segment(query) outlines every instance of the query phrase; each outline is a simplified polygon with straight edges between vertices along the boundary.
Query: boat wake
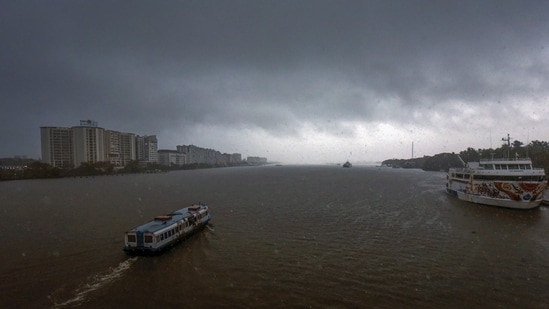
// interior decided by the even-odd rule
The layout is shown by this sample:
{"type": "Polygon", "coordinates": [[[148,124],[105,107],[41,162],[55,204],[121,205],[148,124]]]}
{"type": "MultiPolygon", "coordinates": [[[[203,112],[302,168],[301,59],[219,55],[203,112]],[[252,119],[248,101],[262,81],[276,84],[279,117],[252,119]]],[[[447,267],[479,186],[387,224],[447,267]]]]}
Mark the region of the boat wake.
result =
{"type": "Polygon", "coordinates": [[[106,271],[95,275],[91,277],[79,287],[75,290],[74,297],[59,303],[56,302],[53,308],[61,308],[76,307],[85,302],[89,294],[107,286],[119,279],[139,257],[132,257],[120,263],[115,267],[111,267],[106,271]]]}

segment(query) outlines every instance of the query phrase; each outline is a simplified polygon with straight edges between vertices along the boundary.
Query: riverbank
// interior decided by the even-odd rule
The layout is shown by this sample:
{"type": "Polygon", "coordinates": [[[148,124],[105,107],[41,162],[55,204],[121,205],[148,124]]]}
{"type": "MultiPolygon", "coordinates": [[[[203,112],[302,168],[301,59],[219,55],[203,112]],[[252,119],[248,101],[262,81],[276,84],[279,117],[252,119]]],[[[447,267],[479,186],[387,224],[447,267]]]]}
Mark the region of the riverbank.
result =
{"type": "Polygon", "coordinates": [[[254,166],[246,163],[234,164],[216,164],[196,163],[170,167],[152,163],[145,165],[140,165],[137,163],[132,163],[122,168],[118,168],[106,162],[101,162],[93,164],[82,164],[80,167],[72,169],[62,169],[53,167],[35,160],[33,160],[24,165],[12,165],[7,168],[0,168],[0,181],[34,179],[63,178],[77,178],[103,176],[120,176],[132,174],[141,174],[166,173],[170,171],[229,167],[236,166],[254,166]]]}

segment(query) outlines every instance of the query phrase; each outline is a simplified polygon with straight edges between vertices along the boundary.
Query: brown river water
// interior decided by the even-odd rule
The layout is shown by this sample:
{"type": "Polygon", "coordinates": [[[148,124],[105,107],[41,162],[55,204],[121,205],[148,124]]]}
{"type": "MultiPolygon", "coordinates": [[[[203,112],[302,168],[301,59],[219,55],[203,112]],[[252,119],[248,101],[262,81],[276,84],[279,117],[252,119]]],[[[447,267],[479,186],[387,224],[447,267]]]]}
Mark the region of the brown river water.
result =
{"type": "Polygon", "coordinates": [[[477,205],[457,200],[445,193],[445,173],[355,165],[351,168],[318,165],[242,167],[178,171],[168,173],[0,182],[0,234],[2,258],[0,265],[0,308],[426,308],[549,308],[549,210],[545,206],[532,210],[513,210],[477,205]],[[210,226],[178,246],[156,257],[129,257],[122,252],[124,232],[154,217],[199,202],[209,205],[212,217],[210,226]]]}

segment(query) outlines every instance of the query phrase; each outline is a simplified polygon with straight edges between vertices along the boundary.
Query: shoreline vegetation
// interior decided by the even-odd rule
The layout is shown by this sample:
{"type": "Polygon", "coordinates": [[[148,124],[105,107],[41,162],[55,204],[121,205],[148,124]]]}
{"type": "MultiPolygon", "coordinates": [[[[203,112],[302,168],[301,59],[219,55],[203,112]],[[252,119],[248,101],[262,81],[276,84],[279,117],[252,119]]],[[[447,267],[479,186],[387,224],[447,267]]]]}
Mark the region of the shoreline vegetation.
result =
{"type": "Polygon", "coordinates": [[[526,146],[521,142],[517,140],[508,145],[505,144],[498,148],[494,149],[477,149],[469,148],[459,153],[442,153],[431,156],[425,156],[420,158],[402,159],[392,159],[384,160],[381,165],[383,166],[399,168],[415,168],[427,171],[448,171],[449,168],[458,167],[464,167],[459,157],[465,162],[477,162],[481,159],[500,158],[531,158],[534,168],[544,168],[545,172],[549,171],[549,143],[545,141],[532,141],[526,146]]]}
{"type": "Polygon", "coordinates": [[[154,163],[141,164],[137,161],[133,161],[123,167],[117,167],[109,162],[85,163],[76,168],[64,169],[58,168],[34,159],[12,158],[0,159],[0,181],[13,180],[40,179],[74,177],[117,176],[132,174],[166,173],[170,171],[215,168],[237,166],[253,166],[259,164],[250,164],[244,161],[238,164],[215,164],[199,163],[187,164],[180,166],[167,166],[154,163]]]}

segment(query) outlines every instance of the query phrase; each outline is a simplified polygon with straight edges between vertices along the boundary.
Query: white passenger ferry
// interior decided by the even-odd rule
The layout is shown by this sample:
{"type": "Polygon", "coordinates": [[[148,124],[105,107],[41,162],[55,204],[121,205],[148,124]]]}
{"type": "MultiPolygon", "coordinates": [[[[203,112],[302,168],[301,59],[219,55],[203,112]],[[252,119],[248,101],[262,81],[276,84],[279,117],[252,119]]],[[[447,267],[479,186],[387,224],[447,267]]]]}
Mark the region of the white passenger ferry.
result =
{"type": "Polygon", "coordinates": [[[124,246],[124,251],[130,255],[139,254],[152,254],[161,252],[185,239],[207,225],[211,217],[210,216],[208,206],[199,203],[199,205],[193,205],[179,210],[169,214],[155,217],[154,219],[125,233],[124,246]]]}
{"type": "Polygon", "coordinates": [[[521,209],[531,209],[539,206],[543,199],[543,194],[546,187],[545,173],[543,168],[533,168],[530,158],[518,158],[516,159],[498,159],[480,160],[480,162],[470,162],[466,164],[464,168],[450,168],[447,177],[447,191],[462,200],[480,204],[510,208],[521,209]]]}

